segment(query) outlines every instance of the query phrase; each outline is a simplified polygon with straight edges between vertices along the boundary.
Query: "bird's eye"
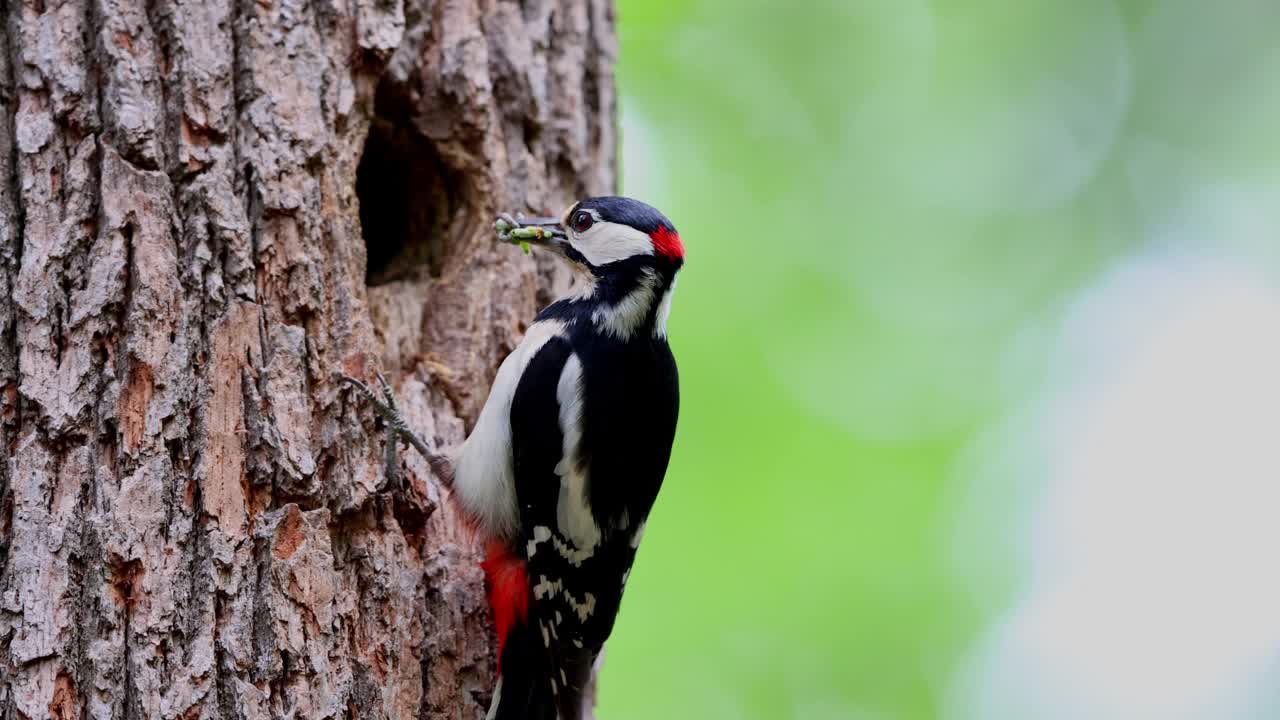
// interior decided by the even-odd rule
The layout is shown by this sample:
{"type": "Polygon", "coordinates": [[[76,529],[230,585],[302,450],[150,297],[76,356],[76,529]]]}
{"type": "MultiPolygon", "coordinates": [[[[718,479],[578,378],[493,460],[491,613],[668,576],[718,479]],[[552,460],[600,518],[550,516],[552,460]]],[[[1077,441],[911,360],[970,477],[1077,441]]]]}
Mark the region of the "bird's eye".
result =
{"type": "Polygon", "coordinates": [[[574,213],[570,220],[570,224],[573,230],[578,233],[586,232],[594,223],[594,218],[589,212],[580,210],[574,213]]]}

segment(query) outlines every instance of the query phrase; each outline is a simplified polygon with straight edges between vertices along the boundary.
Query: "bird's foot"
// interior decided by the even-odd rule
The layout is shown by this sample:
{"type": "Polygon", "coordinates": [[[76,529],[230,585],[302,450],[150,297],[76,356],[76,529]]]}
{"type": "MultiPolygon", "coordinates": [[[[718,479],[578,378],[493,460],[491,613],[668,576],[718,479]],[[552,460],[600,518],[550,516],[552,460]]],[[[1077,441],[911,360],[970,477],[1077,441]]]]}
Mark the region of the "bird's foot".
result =
{"type": "Polygon", "coordinates": [[[398,440],[402,439],[419,451],[430,462],[437,457],[427,444],[410,429],[401,414],[390,386],[381,373],[376,373],[380,392],[376,392],[362,381],[343,374],[341,379],[355,388],[369,403],[386,424],[385,459],[386,466],[385,470],[388,483],[402,491],[407,490],[399,477],[397,455],[398,440]]]}

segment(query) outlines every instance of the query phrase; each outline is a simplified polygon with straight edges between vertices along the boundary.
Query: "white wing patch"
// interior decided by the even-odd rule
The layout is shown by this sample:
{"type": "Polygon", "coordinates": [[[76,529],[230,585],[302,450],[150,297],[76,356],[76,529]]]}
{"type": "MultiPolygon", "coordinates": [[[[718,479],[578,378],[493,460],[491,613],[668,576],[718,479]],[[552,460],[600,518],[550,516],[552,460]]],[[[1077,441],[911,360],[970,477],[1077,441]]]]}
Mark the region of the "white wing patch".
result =
{"type": "Polygon", "coordinates": [[[622,340],[628,340],[644,322],[654,299],[658,278],[652,269],[646,268],[639,279],[636,287],[629,293],[616,303],[602,306],[592,312],[592,320],[603,330],[622,340]]]}
{"type": "Polygon", "coordinates": [[[564,334],[566,324],[557,320],[545,320],[533,324],[517,347],[502,363],[474,429],[461,448],[455,463],[455,486],[460,501],[469,514],[478,520],[484,533],[491,537],[509,537],[518,526],[518,511],[514,486],[510,412],[515,391],[526,367],[539,350],[550,340],[564,334]]]}
{"type": "MultiPolygon", "coordinates": [[[[582,364],[575,352],[569,356],[558,380],[557,395],[559,406],[559,423],[563,438],[562,456],[554,471],[560,477],[560,491],[557,506],[557,523],[560,533],[583,553],[583,559],[590,556],[601,539],[601,532],[593,517],[585,494],[586,472],[578,463],[578,452],[582,437],[582,364]]],[[[575,560],[566,553],[566,559],[575,560]]]]}

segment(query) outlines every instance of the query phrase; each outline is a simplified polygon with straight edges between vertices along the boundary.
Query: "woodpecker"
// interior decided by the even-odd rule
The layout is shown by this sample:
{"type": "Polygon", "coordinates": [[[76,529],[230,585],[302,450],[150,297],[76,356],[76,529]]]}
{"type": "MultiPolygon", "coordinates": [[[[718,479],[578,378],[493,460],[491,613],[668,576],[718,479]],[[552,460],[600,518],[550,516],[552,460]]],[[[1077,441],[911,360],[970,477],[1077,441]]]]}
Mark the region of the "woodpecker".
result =
{"type": "Polygon", "coordinates": [[[576,289],[540,311],[519,344],[502,363],[472,432],[456,452],[439,454],[408,429],[384,380],[380,397],[358,380],[346,377],[387,421],[390,459],[397,439],[404,439],[426,457],[435,475],[451,488],[458,505],[486,542],[487,558],[482,564],[497,638],[498,681],[487,717],[492,720],[578,720],[594,662],[611,632],[646,521],[665,475],[676,430],[679,400],[677,367],[667,341],[667,319],[685,248],[673,224],[658,210],[634,199],[612,196],[582,199],[559,218],[516,219],[503,215],[496,224],[500,240],[532,244],[565,260],[581,277],[576,289]]]}

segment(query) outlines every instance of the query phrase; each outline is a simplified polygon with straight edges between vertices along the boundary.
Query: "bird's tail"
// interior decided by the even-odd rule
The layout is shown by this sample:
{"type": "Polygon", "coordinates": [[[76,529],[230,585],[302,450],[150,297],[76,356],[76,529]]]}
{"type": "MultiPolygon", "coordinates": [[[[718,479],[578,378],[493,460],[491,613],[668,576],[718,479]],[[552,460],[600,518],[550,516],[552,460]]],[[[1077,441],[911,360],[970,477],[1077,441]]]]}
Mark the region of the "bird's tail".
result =
{"type": "Polygon", "coordinates": [[[488,547],[488,556],[482,567],[486,576],[489,604],[493,615],[497,641],[497,666],[499,678],[486,720],[556,720],[555,698],[549,683],[548,655],[537,630],[531,627],[528,609],[530,592],[525,561],[499,542],[491,542],[488,547]]]}
{"type": "Polygon", "coordinates": [[[488,558],[482,565],[486,575],[489,603],[493,612],[498,645],[499,682],[486,720],[579,720],[582,713],[583,695],[590,678],[593,653],[590,649],[562,644],[529,606],[529,586],[525,561],[498,543],[489,545],[488,558]]]}
{"type": "Polygon", "coordinates": [[[583,716],[585,692],[590,680],[592,652],[581,650],[565,653],[559,664],[548,652],[535,623],[522,623],[512,627],[505,640],[501,657],[499,682],[486,720],[579,720],[583,716]]]}
{"type": "MultiPolygon", "coordinates": [[[[502,645],[499,682],[486,720],[566,720],[558,716],[557,699],[550,684],[550,671],[545,650],[537,631],[525,621],[511,627],[502,645]]],[[[577,716],[569,716],[567,720],[577,720],[577,716]]]]}

